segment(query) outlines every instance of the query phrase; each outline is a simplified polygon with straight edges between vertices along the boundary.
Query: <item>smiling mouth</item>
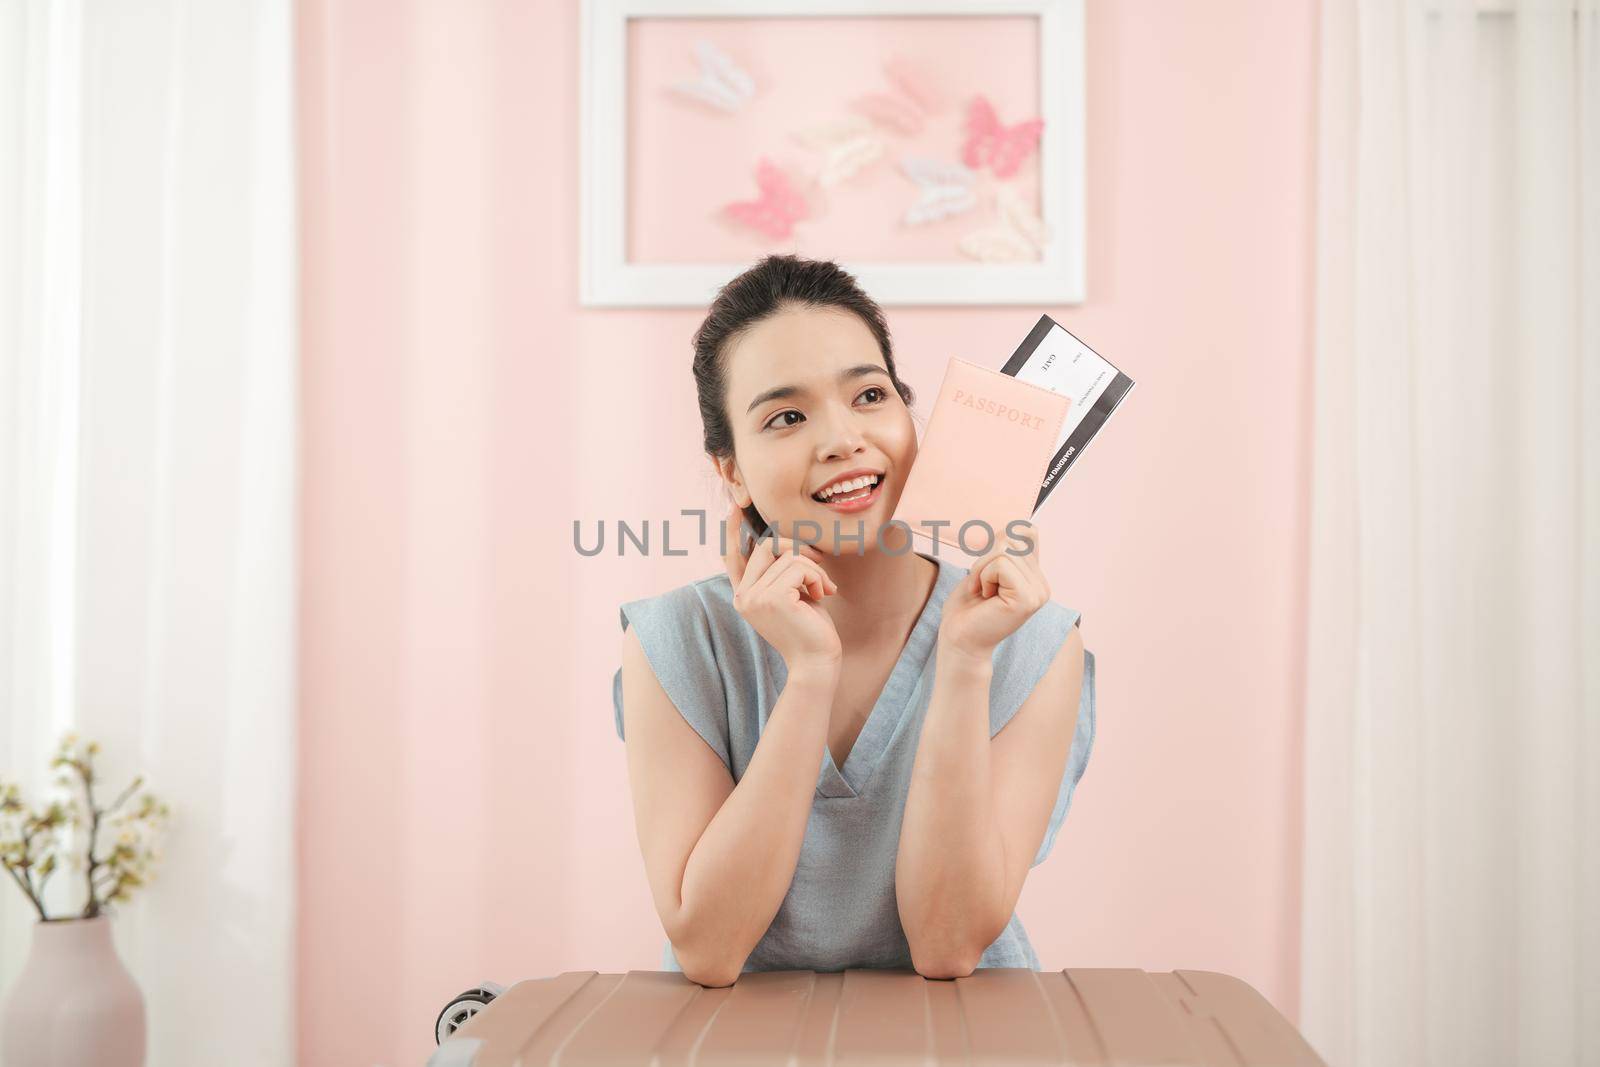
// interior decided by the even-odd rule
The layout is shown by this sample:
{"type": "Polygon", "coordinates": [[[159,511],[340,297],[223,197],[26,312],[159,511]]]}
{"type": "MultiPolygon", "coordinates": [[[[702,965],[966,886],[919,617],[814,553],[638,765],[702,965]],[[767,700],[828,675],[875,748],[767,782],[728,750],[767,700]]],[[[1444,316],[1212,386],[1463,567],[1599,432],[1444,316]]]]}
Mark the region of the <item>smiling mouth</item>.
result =
{"type": "Polygon", "coordinates": [[[870,498],[879,491],[883,483],[883,475],[873,476],[871,483],[867,485],[843,492],[835,493],[830,496],[825,496],[820,493],[812,494],[812,499],[826,505],[838,505],[861,502],[870,498]]]}

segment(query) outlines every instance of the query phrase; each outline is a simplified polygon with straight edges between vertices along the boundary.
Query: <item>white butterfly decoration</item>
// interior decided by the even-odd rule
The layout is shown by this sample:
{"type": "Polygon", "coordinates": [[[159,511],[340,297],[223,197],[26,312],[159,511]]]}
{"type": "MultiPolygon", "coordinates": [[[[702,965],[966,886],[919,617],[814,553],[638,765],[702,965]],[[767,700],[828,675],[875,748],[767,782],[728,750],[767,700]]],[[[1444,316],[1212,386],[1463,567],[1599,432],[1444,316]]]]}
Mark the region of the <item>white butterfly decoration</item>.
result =
{"type": "Polygon", "coordinates": [[[708,40],[698,40],[693,49],[700,66],[700,76],[696,81],[679,82],[669,86],[670,91],[680,96],[711,106],[728,113],[736,113],[755,93],[754,79],[729,57],[708,40]]]}
{"type": "Polygon", "coordinates": [[[823,157],[813,177],[821,186],[830,187],[850,178],[883,155],[884,142],[873,130],[871,124],[861,119],[847,118],[796,132],[794,138],[823,157]]]}
{"type": "Polygon", "coordinates": [[[1013,189],[1006,185],[998,185],[996,189],[996,204],[999,224],[969,233],[958,242],[958,250],[974,259],[993,262],[1037,259],[1050,237],[1050,228],[1034,214],[1013,189]]]}
{"type": "Polygon", "coordinates": [[[905,212],[904,223],[916,225],[934,221],[971,210],[977,204],[977,196],[973,189],[976,173],[962,164],[926,157],[906,156],[901,159],[901,169],[920,187],[920,199],[905,212]]]}

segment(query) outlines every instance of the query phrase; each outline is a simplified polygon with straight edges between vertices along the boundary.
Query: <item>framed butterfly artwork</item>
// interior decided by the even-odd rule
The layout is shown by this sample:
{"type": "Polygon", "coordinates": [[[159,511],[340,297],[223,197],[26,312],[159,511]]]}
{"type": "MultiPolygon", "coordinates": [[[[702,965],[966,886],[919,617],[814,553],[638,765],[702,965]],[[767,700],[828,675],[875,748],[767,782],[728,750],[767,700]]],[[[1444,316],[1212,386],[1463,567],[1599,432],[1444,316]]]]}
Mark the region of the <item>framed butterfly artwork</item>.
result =
{"type": "Polygon", "coordinates": [[[889,305],[1072,304],[1085,297],[1084,0],[583,0],[581,33],[579,289],[587,306],[706,306],[722,285],[767,253],[784,252],[839,261],[878,302],[889,305]]]}

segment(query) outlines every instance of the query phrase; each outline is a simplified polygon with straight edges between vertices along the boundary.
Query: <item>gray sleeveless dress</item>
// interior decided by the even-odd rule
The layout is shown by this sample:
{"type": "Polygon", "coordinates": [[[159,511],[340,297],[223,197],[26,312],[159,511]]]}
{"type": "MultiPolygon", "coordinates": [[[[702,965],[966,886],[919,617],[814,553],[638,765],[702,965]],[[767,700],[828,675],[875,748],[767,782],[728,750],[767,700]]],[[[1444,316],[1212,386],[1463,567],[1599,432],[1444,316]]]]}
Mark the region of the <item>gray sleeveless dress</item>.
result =
{"type": "MultiPolygon", "coordinates": [[[[910,949],[898,917],[894,881],[898,841],[918,740],[933,688],[936,641],[944,599],[969,568],[926,555],[939,566],[936,583],[883,690],[841,768],[825,746],[810,815],[792,883],[774,919],[743,965],[744,972],[783,970],[839,971],[849,968],[912,968],[910,949]]],[[[676,708],[726,765],[735,783],[742,777],[787,677],[782,656],[733,608],[731,580],[724,572],[620,607],[621,627],[632,625],[661,686],[676,708]]],[[[997,733],[1020,707],[1079,618],[1079,613],[1050,600],[996,647],[990,694],[990,735],[997,733]]],[[[1075,733],[1051,817],[1032,864],[1036,866],[1048,856],[1090,755],[1095,733],[1094,658],[1087,650],[1075,733]]],[[[982,955],[979,966],[1040,969],[1038,958],[1016,914],[982,955]]],[[[623,737],[623,693],[620,667],[612,680],[616,730],[623,737]]],[[[662,969],[681,971],[668,940],[662,952],[662,969]]]]}

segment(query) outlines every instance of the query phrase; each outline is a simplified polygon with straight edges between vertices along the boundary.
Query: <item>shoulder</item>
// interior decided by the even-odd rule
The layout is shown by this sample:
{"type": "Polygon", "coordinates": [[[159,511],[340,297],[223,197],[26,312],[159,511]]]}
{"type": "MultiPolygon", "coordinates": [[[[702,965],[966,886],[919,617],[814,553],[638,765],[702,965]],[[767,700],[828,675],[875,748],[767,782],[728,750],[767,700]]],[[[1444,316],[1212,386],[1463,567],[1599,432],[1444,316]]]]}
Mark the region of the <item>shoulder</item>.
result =
{"type": "Polygon", "coordinates": [[[991,687],[991,733],[996,732],[1008,722],[1065,649],[1069,654],[1083,656],[1081,637],[1076,631],[1081,616],[1079,611],[1050,599],[996,646],[994,654],[991,687]]]}
{"type": "Polygon", "coordinates": [[[1049,661],[1059,649],[1070,642],[1076,643],[1075,631],[1081,618],[1081,612],[1053,599],[1046,602],[996,647],[995,662],[997,667],[1003,662],[1022,662],[1042,658],[1049,661]]]}
{"type": "Polygon", "coordinates": [[[1081,634],[1078,628],[1080,612],[1055,600],[1049,600],[1036,611],[996,647],[993,661],[995,675],[1007,674],[1017,679],[1025,695],[1061,655],[1082,656],[1081,634]]]}
{"type": "Polygon", "coordinates": [[[715,622],[719,627],[728,626],[730,614],[743,623],[732,605],[731,584],[726,574],[707,576],[656,594],[623,602],[619,609],[619,622],[623,628],[672,624],[688,626],[707,626],[715,622]]]}
{"type": "MultiPolygon", "coordinates": [[[[732,624],[720,605],[726,600],[731,607],[731,596],[719,590],[718,576],[710,576],[649,596],[627,601],[620,606],[619,619],[623,631],[633,634],[653,675],[671,703],[736,776],[743,769],[736,760],[728,712],[730,706],[742,706],[748,702],[730,701],[730,691],[736,696],[746,690],[751,661],[748,637],[732,624]]],[[[618,737],[625,739],[625,665],[613,675],[614,718],[618,737]]],[[[719,585],[729,585],[724,575],[719,585]]]]}
{"type": "Polygon", "coordinates": [[[707,675],[735,676],[740,678],[760,669],[762,638],[733,606],[731,583],[726,573],[712,575],[645,597],[622,603],[618,612],[621,629],[633,632],[658,675],[676,673],[702,678],[707,675]]]}

